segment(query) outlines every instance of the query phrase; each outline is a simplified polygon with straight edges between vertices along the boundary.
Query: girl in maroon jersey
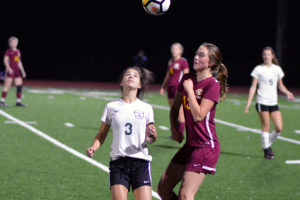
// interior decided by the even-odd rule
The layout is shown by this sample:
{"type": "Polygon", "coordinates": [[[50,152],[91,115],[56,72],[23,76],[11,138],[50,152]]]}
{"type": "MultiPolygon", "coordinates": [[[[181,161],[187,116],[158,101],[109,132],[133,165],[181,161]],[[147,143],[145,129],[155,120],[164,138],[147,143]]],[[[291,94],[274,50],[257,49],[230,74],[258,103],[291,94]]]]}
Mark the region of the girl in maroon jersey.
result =
{"type": "Polygon", "coordinates": [[[204,180],[207,174],[215,174],[217,161],[220,153],[220,147],[216,133],[214,120],[215,112],[219,99],[224,99],[227,89],[226,84],[228,75],[226,67],[221,63],[221,53],[218,47],[209,43],[204,43],[198,49],[194,58],[194,69],[198,72],[195,74],[192,73],[184,75],[178,87],[175,99],[170,113],[171,129],[174,139],[181,143],[183,138],[177,127],[177,120],[180,107],[183,106],[184,112],[184,116],[186,120],[186,131],[187,137],[184,145],[175,155],[164,172],[158,185],[157,191],[163,200],[189,199],[193,199],[204,180]],[[181,180],[181,184],[178,196],[172,190],[181,180]],[[212,72],[217,72],[216,78],[213,77],[212,72]]]}
{"type": "Polygon", "coordinates": [[[20,58],[21,57],[21,53],[20,52],[17,48],[18,42],[18,38],[17,38],[13,36],[8,39],[9,49],[5,52],[4,59],[4,64],[6,68],[6,75],[4,83],[4,86],[0,103],[0,107],[4,107],[8,105],[5,103],[5,99],[8,91],[13,83],[14,82],[16,86],[17,90],[16,97],[17,95],[17,101],[16,106],[25,106],[25,105],[21,103],[22,89],[23,82],[22,78],[26,77],[25,69],[24,71],[23,65],[20,58]]]}
{"type": "MultiPolygon", "coordinates": [[[[179,43],[175,43],[171,45],[171,51],[172,57],[169,61],[168,66],[168,70],[166,74],[162,85],[160,90],[160,94],[164,96],[164,92],[166,88],[167,89],[168,99],[169,106],[172,107],[174,100],[176,91],[183,74],[189,73],[189,65],[186,59],[182,57],[183,50],[184,50],[183,46],[179,43]]],[[[183,134],[184,134],[184,127],[185,125],[184,120],[185,122],[184,117],[182,108],[181,108],[179,113],[178,120],[179,121],[178,126],[179,131],[183,134]]]]}

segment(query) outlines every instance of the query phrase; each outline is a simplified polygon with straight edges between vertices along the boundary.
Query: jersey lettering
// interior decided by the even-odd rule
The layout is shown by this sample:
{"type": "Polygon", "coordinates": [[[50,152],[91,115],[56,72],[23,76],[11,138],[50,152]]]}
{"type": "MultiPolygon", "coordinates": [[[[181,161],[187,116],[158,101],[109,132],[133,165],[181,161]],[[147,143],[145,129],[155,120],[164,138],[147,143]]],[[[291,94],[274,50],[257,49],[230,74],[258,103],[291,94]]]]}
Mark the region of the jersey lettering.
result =
{"type": "Polygon", "coordinates": [[[183,102],[184,108],[187,108],[185,109],[190,110],[189,102],[189,98],[187,96],[183,96],[183,102]]]}

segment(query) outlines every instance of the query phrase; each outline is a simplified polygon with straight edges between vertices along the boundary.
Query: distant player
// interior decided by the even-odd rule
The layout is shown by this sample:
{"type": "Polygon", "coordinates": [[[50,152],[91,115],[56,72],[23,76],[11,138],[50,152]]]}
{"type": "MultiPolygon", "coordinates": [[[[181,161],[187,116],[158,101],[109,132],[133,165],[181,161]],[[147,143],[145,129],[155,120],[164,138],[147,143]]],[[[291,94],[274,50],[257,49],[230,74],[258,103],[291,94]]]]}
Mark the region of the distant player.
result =
{"type": "Polygon", "coordinates": [[[104,142],[111,126],[112,128],[113,139],[111,147],[112,149],[110,155],[111,159],[110,166],[110,186],[113,200],[127,199],[127,195],[131,186],[136,199],[145,200],[152,200],[152,184],[150,168],[150,162],[152,158],[148,153],[147,143],[150,144],[156,140],[157,136],[156,129],[154,125],[154,117],[152,107],[148,104],[140,100],[139,97],[143,92],[148,83],[152,78],[151,72],[146,69],[137,67],[128,67],[122,74],[120,80],[120,85],[122,89],[122,98],[116,101],[110,102],[106,106],[101,119],[102,123],[99,131],[94,140],[92,147],[87,149],[87,154],[90,158],[95,152],[104,142]]]}
{"type": "Polygon", "coordinates": [[[6,68],[6,76],[4,82],[4,86],[0,103],[0,107],[6,107],[5,99],[7,95],[7,93],[14,81],[17,89],[16,95],[17,97],[17,101],[16,106],[25,106],[25,105],[21,103],[22,92],[22,88],[23,82],[22,78],[26,78],[26,74],[21,61],[21,54],[19,49],[17,49],[18,43],[18,38],[11,36],[8,41],[9,47],[9,49],[5,52],[4,59],[4,64],[6,68]]]}
{"type": "MultiPolygon", "coordinates": [[[[179,43],[175,43],[171,45],[171,51],[172,57],[169,61],[168,66],[168,70],[166,74],[160,90],[160,95],[164,95],[165,88],[167,90],[168,102],[170,107],[172,107],[174,100],[176,91],[183,74],[189,73],[189,65],[186,59],[182,57],[183,51],[184,50],[183,46],[179,43]]],[[[184,121],[184,116],[182,108],[181,107],[180,112],[178,118],[179,124],[178,122],[179,130],[182,134],[183,136],[184,132],[184,129],[185,125],[184,121]]]]}
{"type": "Polygon", "coordinates": [[[244,112],[248,113],[253,98],[256,92],[257,84],[258,86],[256,98],[256,107],[262,126],[261,140],[264,153],[264,157],[267,159],[274,159],[274,154],[271,148],[272,144],[280,134],[283,127],[282,116],[278,106],[277,90],[277,86],[286,95],[289,100],[293,100],[294,98],[293,94],[288,90],[283,83],[282,78],[285,76],[275,56],[274,50],[270,47],[265,47],[262,52],[263,64],[256,66],[251,73],[252,78],[253,77],[251,86],[249,92],[248,102],[245,108],[244,112]],[[270,116],[274,124],[275,130],[269,135],[270,127],[270,116]]]}
{"type": "Polygon", "coordinates": [[[174,103],[171,109],[170,117],[172,133],[178,142],[182,143],[182,136],[177,127],[177,119],[180,108],[183,104],[186,127],[186,142],[182,148],[175,154],[162,176],[158,186],[158,192],[163,200],[193,199],[198,190],[202,184],[207,174],[215,174],[216,170],[216,166],[220,152],[220,145],[216,133],[214,119],[217,105],[220,99],[224,99],[227,89],[226,85],[228,75],[226,67],[221,63],[221,53],[217,46],[209,43],[203,43],[198,49],[194,58],[194,70],[198,73],[194,74],[191,73],[184,75],[178,87],[174,103]],[[181,180],[181,184],[178,196],[174,193],[173,189],[181,180]],[[212,72],[217,72],[216,78],[213,77],[212,72]]]}

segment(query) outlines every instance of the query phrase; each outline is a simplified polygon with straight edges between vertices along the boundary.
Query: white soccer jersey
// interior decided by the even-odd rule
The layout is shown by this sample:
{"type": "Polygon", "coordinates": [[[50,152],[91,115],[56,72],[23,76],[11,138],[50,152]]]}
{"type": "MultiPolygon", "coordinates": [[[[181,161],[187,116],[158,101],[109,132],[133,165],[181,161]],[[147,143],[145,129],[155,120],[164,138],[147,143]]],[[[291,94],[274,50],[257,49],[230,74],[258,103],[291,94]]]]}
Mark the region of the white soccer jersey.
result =
{"type": "Polygon", "coordinates": [[[104,110],[101,120],[111,126],[113,134],[113,139],[111,147],[112,150],[110,154],[111,159],[115,160],[121,157],[131,157],[151,161],[152,157],[148,153],[148,148],[145,142],[146,138],[146,128],[149,123],[154,123],[154,118],[152,106],[138,99],[134,102],[129,104],[120,99],[121,100],[114,101],[107,104],[104,110]]]}
{"type": "Polygon", "coordinates": [[[251,74],[251,76],[258,79],[258,88],[256,98],[256,102],[260,104],[263,104],[269,106],[277,105],[278,104],[277,93],[277,86],[278,80],[279,80],[284,77],[284,74],[280,66],[273,64],[269,67],[263,64],[255,67],[251,74]]]}

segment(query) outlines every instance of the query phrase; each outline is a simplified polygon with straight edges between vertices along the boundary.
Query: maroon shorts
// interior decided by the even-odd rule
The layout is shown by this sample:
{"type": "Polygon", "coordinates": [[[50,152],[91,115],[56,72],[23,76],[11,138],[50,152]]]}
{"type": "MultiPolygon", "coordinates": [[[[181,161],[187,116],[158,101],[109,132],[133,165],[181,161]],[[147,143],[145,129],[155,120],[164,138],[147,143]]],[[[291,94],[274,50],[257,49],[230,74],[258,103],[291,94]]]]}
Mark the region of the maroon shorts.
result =
{"type": "Polygon", "coordinates": [[[21,77],[20,71],[15,69],[13,69],[13,74],[8,74],[10,73],[6,72],[6,77],[13,78],[13,79],[21,77]]]}
{"type": "Polygon", "coordinates": [[[209,147],[196,147],[185,144],[175,155],[172,159],[171,162],[176,163],[174,164],[184,165],[185,167],[185,171],[200,172],[207,174],[215,174],[216,170],[216,166],[220,152],[220,148],[218,147],[213,148],[209,147]]]}
{"type": "Polygon", "coordinates": [[[167,90],[168,98],[171,99],[169,98],[174,99],[175,97],[175,95],[177,90],[177,86],[167,86],[167,90]]]}

